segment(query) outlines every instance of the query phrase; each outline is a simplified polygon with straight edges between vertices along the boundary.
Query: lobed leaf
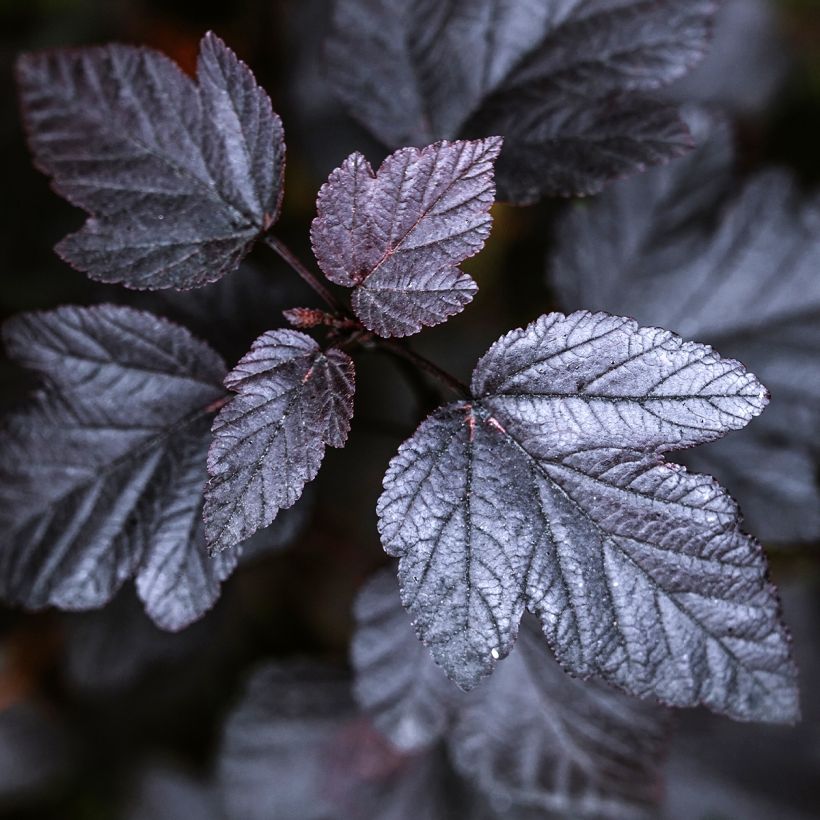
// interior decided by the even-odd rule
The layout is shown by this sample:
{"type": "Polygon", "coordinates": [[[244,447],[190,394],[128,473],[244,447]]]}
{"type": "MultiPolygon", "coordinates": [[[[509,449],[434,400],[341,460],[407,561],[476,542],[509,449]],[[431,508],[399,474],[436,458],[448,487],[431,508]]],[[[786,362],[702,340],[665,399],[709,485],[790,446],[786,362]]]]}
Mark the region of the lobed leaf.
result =
{"type": "Polygon", "coordinates": [[[118,45],[24,55],[18,62],[17,73],[29,143],[38,167],[52,178],[55,190],[91,215],[80,231],[65,238],[56,249],[66,261],[99,281],[120,283],[134,289],[191,288],[215,281],[237,268],[257,237],[276,221],[281,203],[285,148],[281,123],[264,91],[258,87],[251,72],[219,38],[209,32],[200,43],[196,84],[165,56],[149,49],[118,45]]]}
{"type": "Polygon", "coordinates": [[[498,170],[501,196],[522,204],[545,195],[589,194],[599,191],[608,180],[632,174],[685,152],[690,146],[687,131],[675,108],[645,95],[683,76],[704,54],[717,5],[715,0],[570,0],[549,3],[544,0],[423,0],[411,4],[394,0],[337,0],[334,31],[328,43],[329,77],[336,92],[363,124],[388,145],[425,144],[436,139],[503,134],[506,144],[498,170]]]}
{"type": "Polygon", "coordinates": [[[575,675],[601,677],[634,694],[679,706],[702,704],[740,719],[791,721],[797,716],[797,697],[787,635],[759,544],[740,531],[736,505],[714,481],[663,461],[661,453],[714,439],[749,422],[767,403],[767,392],[738,362],[721,359],[709,348],[623,318],[581,311],[570,315],[552,314],[501,338],[477,364],[472,381],[473,400],[451,404],[436,411],[399,450],[388,470],[378,507],[380,532],[386,552],[398,557],[403,601],[434,658],[463,689],[471,689],[511,650],[525,606],[537,616],[559,662],[575,675]]]}
{"type": "Polygon", "coordinates": [[[704,339],[754,368],[775,397],[766,415],[745,434],[684,455],[684,463],[716,476],[738,495],[751,529],[765,539],[783,542],[816,538],[820,532],[820,488],[816,476],[817,455],[814,436],[820,417],[820,203],[800,195],[792,178],[780,171],[767,171],[751,179],[737,196],[722,206],[731,188],[732,146],[726,128],[695,111],[691,116],[701,146],[685,159],[613,188],[587,207],[571,212],[558,230],[558,248],[551,262],[551,276],[563,304],[611,310],[704,339]]]}
{"type": "Polygon", "coordinates": [[[329,176],[317,199],[317,215],[311,226],[312,247],[321,268],[330,281],[353,289],[353,309],[366,327],[382,336],[406,336],[417,332],[424,326],[437,325],[464,308],[477,290],[474,281],[456,267],[482,248],[491,226],[490,209],[494,200],[493,166],[502,145],[499,137],[474,141],[440,142],[422,149],[404,148],[387,157],[375,175],[367,160],[356,152],[329,176]]]}
{"type": "Polygon", "coordinates": [[[238,395],[220,411],[213,424],[213,439],[208,456],[209,481],[206,488],[204,514],[206,539],[212,551],[220,551],[241,541],[272,522],[280,510],[291,507],[318,472],[326,446],[344,447],[353,413],[354,369],[350,356],[336,348],[322,350],[310,336],[289,329],[263,333],[227,377],[224,384],[238,395]]]}
{"type": "Polygon", "coordinates": [[[210,560],[205,551],[201,516],[210,405],[223,395],[220,381],[226,367],[218,355],[179,326],[128,307],[65,308],[11,319],[3,328],[9,357],[42,375],[45,383],[30,403],[5,419],[0,434],[0,520],[3,532],[0,553],[0,598],[35,610],[50,606],[73,611],[102,607],[127,579],[133,577],[147,613],[162,629],[178,630],[202,616],[218,598],[220,586],[236,565],[236,555],[210,560]]]}

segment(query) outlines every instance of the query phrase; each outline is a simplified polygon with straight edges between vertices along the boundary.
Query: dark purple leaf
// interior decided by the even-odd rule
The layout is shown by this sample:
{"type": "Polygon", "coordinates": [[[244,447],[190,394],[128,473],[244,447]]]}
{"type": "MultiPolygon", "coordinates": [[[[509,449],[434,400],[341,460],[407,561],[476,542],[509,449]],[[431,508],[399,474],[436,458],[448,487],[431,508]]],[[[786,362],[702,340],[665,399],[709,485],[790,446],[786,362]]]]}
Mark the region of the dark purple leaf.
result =
{"type": "Polygon", "coordinates": [[[700,114],[696,131],[703,145],[686,158],[637,179],[614,186],[595,202],[572,211],[557,232],[559,245],[551,264],[552,279],[565,306],[612,310],[704,340],[752,367],[772,392],[772,405],[762,419],[743,434],[685,455],[685,464],[714,475],[738,495],[752,531],[767,540],[787,542],[820,536],[820,489],[816,477],[817,449],[815,441],[820,414],[820,199],[804,200],[791,179],[783,172],[766,172],[751,180],[726,210],[717,210],[729,187],[732,153],[724,127],[709,135],[709,124],[700,114]]]}
{"type": "MultiPolygon", "coordinates": [[[[171,633],[158,628],[144,613],[142,605],[130,589],[123,589],[103,609],[71,615],[65,622],[65,674],[71,684],[81,690],[113,692],[138,684],[155,667],[175,665],[203,652],[214,641],[214,634],[221,622],[216,614],[210,612],[195,624],[179,633],[171,633]]],[[[282,512],[272,524],[241,544],[238,563],[240,568],[285,548],[302,532],[311,509],[310,499],[306,493],[294,507],[282,512]]],[[[185,595],[191,584],[183,577],[179,577],[180,592],[185,595]]]]}
{"type": "Polygon", "coordinates": [[[533,618],[524,622],[516,648],[487,681],[470,693],[458,692],[415,637],[409,619],[402,608],[394,574],[386,569],[373,577],[362,590],[356,608],[358,626],[352,650],[357,700],[371,715],[376,726],[403,749],[425,748],[445,736],[457,769],[498,804],[514,806],[519,817],[526,810],[556,811],[571,817],[635,817],[659,799],[659,761],[666,723],[662,711],[595,683],[572,680],[550,657],[533,618]]]}
{"type": "Polygon", "coordinates": [[[30,144],[39,168],[52,177],[55,190],[91,214],[81,231],[65,238],[56,249],[66,261],[100,281],[121,283],[134,289],[193,288],[216,280],[237,267],[257,237],[277,219],[281,199],[285,149],[281,123],[247,66],[214,34],[207,34],[201,42],[196,84],[165,56],[149,49],[120,45],[23,55],[18,64],[18,78],[30,144]]]}
{"type": "Polygon", "coordinates": [[[224,803],[230,817],[271,820],[287,820],[298,817],[308,820],[331,820],[335,815],[333,805],[327,792],[327,768],[334,739],[353,712],[347,680],[329,670],[303,665],[271,666],[259,668],[252,676],[240,702],[229,718],[224,729],[218,776],[224,803]]]}
{"type": "MultiPolygon", "coordinates": [[[[676,734],[667,766],[667,809],[664,818],[686,820],[692,817],[740,817],[752,820],[807,820],[820,799],[820,784],[817,777],[818,751],[820,747],[820,699],[807,696],[801,724],[793,727],[748,725],[730,722],[706,713],[695,713],[681,724],[676,734]]],[[[820,587],[817,576],[809,577],[799,569],[780,587],[785,614],[793,634],[794,652],[799,669],[802,692],[815,693],[820,682],[820,656],[817,651],[817,636],[820,625],[820,587]]]]}
{"type": "Polygon", "coordinates": [[[109,601],[126,579],[133,577],[148,615],[161,627],[176,631],[200,617],[218,598],[220,584],[235,567],[236,555],[210,559],[205,551],[201,514],[211,403],[221,398],[224,363],[213,351],[182,328],[148,314],[123,307],[103,306],[88,308],[62,308],[52,312],[17,317],[3,327],[10,357],[42,375],[45,383],[29,404],[4,420],[0,450],[0,539],[0,595],[8,602],[36,610],[48,606],[71,610],[96,609],[109,601]]]}
{"type": "Polygon", "coordinates": [[[705,53],[716,0],[521,0],[423,0],[411,4],[396,0],[337,0],[334,31],[328,43],[329,79],[352,113],[388,145],[424,144],[437,139],[502,133],[506,142],[499,169],[500,196],[524,203],[545,194],[581,194],[597,192],[609,179],[631,174],[685,152],[689,145],[686,129],[674,108],[643,96],[685,74],[705,53]]]}
{"type": "Polygon", "coordinates": [[[226,378],[225,385],[238,394],[219,414],[213,424],[214,437],[208,455],[209,480],[205,495],[204,519],[207,542],[214,552],[235,545],[272,522],[280,510],[291,507],[299,498],[306,483],[316,477],[327,446],[344,447],[353,411],[354,364],[347,354],[333,347],[323,351],[311,337],[293,330],[277,330],[262,335],[226,378]]]}
{"type": "Polygon", "coordinates": [[[400,559],[401,599],[412,615],[417,633],[452,679],[469,690],[511,650],[525,606],[537,615],[559,662],[576,675],[598,675],[634,694],[681,706],[701,703],[740,719],[793,721],[799,712],[788,640],[760,546],[740,530],[735,504],[713,480],[664,461],[660,453],[709,441],[748,423],[767,404],[766,390],[736,361],[722,359],[709,348],[623,318],[583,312],[550,315],[501,338],[478,363],[471,382],[474,400],[455,403],[436,411],[401,448],[389,467],[378,508],[383,545],[400,559]]]}
{"type": "Polygon", "coordinates": [[[422,149],[404,148],[384,160],[376,175],[362,154],[353,154],[329,176],[317,199],[318,214],[311,226],[313,250],[325,275],[336,284],[354,288],[352,302],[355,313],[369,329],[383,336],[406,336],[417,332],[424,326],[437,325],[464,308],[477,290],[474,281],[456,267],[482,248],[491,226],[490,209],[494,200],[493,167],[501,146],[499,137],[475,141],[441,142],[422,149]]]}

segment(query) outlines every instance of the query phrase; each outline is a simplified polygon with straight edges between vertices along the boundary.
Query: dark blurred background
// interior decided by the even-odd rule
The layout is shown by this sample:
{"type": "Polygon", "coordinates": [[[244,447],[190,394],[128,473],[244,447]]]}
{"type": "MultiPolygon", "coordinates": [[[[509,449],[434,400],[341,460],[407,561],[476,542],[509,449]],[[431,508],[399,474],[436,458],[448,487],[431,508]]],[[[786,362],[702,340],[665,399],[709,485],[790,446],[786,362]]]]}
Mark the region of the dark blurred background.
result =
{"type": "MultiPolygon", "coordinates": [[[[0,817],[95,819],[126,816],[147,772],[165,765],[207,778],[223,719],[249,666],[261,658],[309,655],[340,664],[346,663],[351,602],[364,577],[384,561],[375,526],[375,504],[387,460],[435,400],[412,391],[394,364],[365,354],[358,366],[357,418],[347,450],[330,451],[315,490],[299,505],[298,536],[287,549],[272,549],[248,563],[225,585],[223,599],[206,619],[177,637],[161,634],[145,619],[129,588],[102,612],[72,615],[0,611],[0,817]]],[[[197,294],[144,296],[95,285],[54,256],[52,245],[83,222],[83,215],[50,191],[48,181],[32,167],[21,130],[13,79],[14,58],[23,50],[119,41],[154,46],[193,71],[199,37],[213,28],[251,66],[285,123],[288,151],[284,213],[276,233],[308,260],[307,234],[317,188],[351,150],[363,150],[374,163],[384,154],[332,101],[321,74],[321,43],[329,22],[329,1],[305,0],[0,0],[0,319],[25,310],[112,299],[146,306],[178,318],[212,341],[232,364],[262,330],[282,325],[281,308],[313,302],[268,248],[255,249],[243,280],[266,292],[225,332],[217,332],[197,294]]],[[[709,77],[692,80],[692,95],[713,99],[733,109],[743,166],[747,171],[772,164],[789,166],[808,189],[820,184],[820,1],[776,0],[768,23],[753,37],[719,39],[716,60],[728,61],[748,81],[741,87],[709,89],[709,77]]],[[[678,716],[681,733],[671,754],[669,792],[670,817],[701,817],[702,796],[714,793],[715,817],[820,817],[820,736],[814,690],[803,690],[807,720],[796,730],[740,726],[695,712],[678,716]]],[[[426,332],[413,343],[463,378],[494,338],[555,307],[543,276],[552,220],[565,203],[550,200],[528,209],[496,206],[494,231],[483,253],[466,265],[482,286],[473,306],[444,326],[426,332]]],[[[814,671],[819,644],[818,544],[770,555],[796,638],[805,676],[814,671]]],[[[0,361],[0,407],[17,401],[29,386],[23,374],[0,361]]]]}

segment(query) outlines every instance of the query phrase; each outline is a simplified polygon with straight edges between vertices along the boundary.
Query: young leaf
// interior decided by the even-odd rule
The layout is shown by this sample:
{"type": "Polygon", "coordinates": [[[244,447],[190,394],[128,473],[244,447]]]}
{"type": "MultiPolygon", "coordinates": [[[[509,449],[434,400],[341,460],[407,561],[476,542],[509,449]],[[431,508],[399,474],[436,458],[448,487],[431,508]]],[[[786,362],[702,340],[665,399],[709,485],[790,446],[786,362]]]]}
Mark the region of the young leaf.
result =
{"type": "Polygon", "coordinates": [[[726,129],[713,127],[699,114],[702,146],[683,160],[612,188],[594,203],[570,213],[558,230],[558,247],[550,271],[562,302],[570,308],[583,305],[635,316],[641,322],[661,325],[705,340],[752,367],[773,393],[773,401],[765,416],[746,433],[685,455],[684,463],[714,475],[738,495],[751,530],[766,540],[787,542],[820,536],[820,489],[816,477],[815,431],[820,421],[820,199],[806,201],[786,173],[768,171],[751,180],[720,217],[719,225],[704,219],[704,214],[718,216],[717,206],[729,188],[732,153],[726,129]]]}
{"type": "Polygon", "coordinates": [[[0,598],[35,610],[51,605],[70,610],[98,608],[110,600],[125,580],[133,576],[148,615],[162,628],[178,630],[200,617],[217,600],[220,584],[235,567],[236,556],[208,559],[200,523],[210,407],[223,393],[220,382],[226,368],[219,356],[180,327],[130,308],[108,306],[63,309],[13,318],[3,328],[10,357],[44,376],[44,385],[30,403],[4,420],[0,444],[0,540],[0,598]]]}
{"type": "Polygon", "coordinates": [[[477,290],[474,281],[456,267],[482,248],[491,226],[490,209],[494,200],[493,166],[502,145],[499,137],[474,141],[442,142],[421,149],[405,148],[387,157],[375,175],[363,155],[355,153],[333,172],[320,191],[317,202],[318,214],[311,226],[312,247],[321,268],[330,281],[353,289],[353,309],[366,327],[382,336],[405,336],[418,332],[422,327],[438,324],[462,310],[477,290]]]}
{"type": "Polygon", "coordinates": [[[236,269],[256,238],[276,221],[281,203],[285,148],[281,123],[264,91],[258,87],[251,72],[219,38],[209,33],[201,40],[196,84],[165,56],[149,49],[119,45],[25,55],[18,61],[17,74],[31,150],[40,169],[53,178],[54,189],[91,215],[81,230],[63,239],[56,249],[66,261],[99,281],[118,282],[135,289],[192,288],[211,282],[236,269]]]}
{"type": "Polygon", "coordinates": [[[500,196],[522,203],[546,194],[587,194],[599,191],[607,180],[636,172],[680,154],[688,148],[687,131],[674,108],[642,96],[684,75],[704,55],[716,0],[591,0],[551,3],[535,0],[511,3],[500,0],[425,0],[411,4],[397,0],[337,0],[334,31],[328,44],[329,78],[338,94],[363,124],[388,145],[424,144],[440,138],[502,134],[506,142],[499,169],[500,196]]]}
{"type": "Polygon", "coordinates": [[[512,647],[524,606],[537,615],[559,662],[577,676],[598,675],[638,696],[654,696],[674,706],[704,704],[737,718],[788,721],[797,716],[797,698],[788,640],[760,546],[740,531],[735,504],[714,481],[663,461],[660,453],[709,441],[743,426],[766,406],[767,392],[738,362],[722,359],[709,348],[623,318],[583,312],[550,315],[501,338],[479,362],[471,380],[474,400],[451,404],[435,412],[400,449],[389,468],[378,507],[380,532],[386,552],[399,557],[402,599],[435,659],[462,688],[471,689],[512,647]]]}
{"type": "Polygon", "coordinates": [[[205,493],[204,519],[207,542],[214,552],[238,543],[272,522],[280,509],[291,507],[299,498],[306,483],[316,477],[327,446],[344,447],[353,413],[354,365],[348,354],[334,348],[323,351],[311,337],[291,329],[264,333],[225,379],[226,386],[238,394],[219,414],[213,423],[213,439],[208,456],[209,481],[205,493]]]}
{"type": "Polygon", "coordinates": [[[414,636],[409,619],[402,608],[394,574],[386,569],[369,579],[356,603],[357,628],[352,647],[356,698],[382,732],[402,749],[421,749],[445,736],[456,768],[490,797],[515,807],[519,817],[525,808],[557,811],[568,816],[620,817],[635,815],[658,800],[658,764],[665,732],[664,712],[600,685],[571,679],[550,657],[533,618],[524,621],[517,646],[489,680],[470,693],[459,693],[414,636]]]}

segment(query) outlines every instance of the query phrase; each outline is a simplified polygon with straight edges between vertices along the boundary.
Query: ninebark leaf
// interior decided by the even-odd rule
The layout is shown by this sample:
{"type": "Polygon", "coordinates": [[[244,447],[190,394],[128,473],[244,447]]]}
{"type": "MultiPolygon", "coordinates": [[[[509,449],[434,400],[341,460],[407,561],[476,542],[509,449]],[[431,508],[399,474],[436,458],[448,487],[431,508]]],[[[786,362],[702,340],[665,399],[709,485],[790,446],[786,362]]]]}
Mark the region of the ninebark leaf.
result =
{"type": "Polygon", "coordinates": [[[6,601],[34,609],[52,606],[72,610],[97,608],[109,601],[126,579],[133,577],[148,615],[161,627],[176,631],[200,617],[218,598],[220,584],[233,570],[237,556],[207,557],[201,522],[210,405],[224,394],[220,382],[226,367],[219,356],[181,327],[134,309],[106,305],[92,308],[68,308],[13,318],[3,328],[10,357],[43,375],[44,385],[31,402],[4,420],[0,453],[2,548],[0,552],[0,594],[6,601]]]}
{"type": "Polygon", "coordinates": [[[468,304],[477,290],[474,281],[456,266],[482,248],[491,226],[490,208],[494,200],[493,166],[502,145],[499,137],[475,141],[441,142],[421,149],[405,148],[386,158],[376,174],[362,154],[353,154],[329,176],[317,199],[318,214],[311,227],[313,248],[321,269],[332,282],[354,288],[352,300],[355,313],[369,329],[383,336],[406,336],[417,332],[424,326],[439,324],[468,304]]]}
{"type": "Polygon", "coordinates": [[[703,704],[737,718],[788,721],[797,716],[797,697],[788,640],[760,546],[740,530],[736,505],[713,480],[664,461],[661,453],[709,441],[746,424],[767,404],[766,389],[736,361],[722,359],[709,348],[623,318],[583,312],[550,315],[501,338],[479,362],[472,379],[473,400],[454,403],[435,412],[400,449],[389,468],[378,508],[383,545],[400,559],[401,598],[414,619],[416,631],[451,678],[469,690],[511,650],[525,606],[537,615],[559,662],[576,675],[599,675],[638,696],[654,696],[674,706],[703,704]]]}
{"type": "Polygon", "coordinates": [[[418,751],[444,739],[457,769],[495,802],[515,808],[510,816],[531,816],[524,811],[551,811],[574,817],[608,817],[641,816],[659,800],[659,765],[668,726],[664,710],[626,696],[598,683],[575,680],[564,673],[543,644],[536,620],[530,617],[523,622],[517,645],[491,678],[469,693],[459,692],[415,636],[409,619],[402,607],[394,573],[384,569],[367,581],[356,603],[357,628],[352,647],[356,697],[378,727],[399,748],[418,751]]]}
{"type": "Polygon", "coordinates": [[[256,238],[277,219],[281,200],[285,149],[281,123],[247,66],[212,33],[201,40],[196,84],[165,56],[150,49],[118,45],[24,55],[18,63],[17,73],[29,142],[39,168],[51,177],[56,191],[91,214],[81,231],[66,237],[56,248],[66,261],[100,281],[121,283],[133,289],[192,288],[211,282],[236,269],[256,238]]]}
{"type": "Polygon", "coordinates": [[[206,489],[204,513],[206,536],[212,550],[219,551],[242,541],[273,521],[280,509],[291,507],[299,498],[306,483],[316,477],[327,446],[344,447],[353,413],[354,365],[348,354],[334,348],[323,351],[310,336],[290,329],[264,333],[226,378],[225,385],[238,395],[222,409],[213,424],[213,439],[207,459],[210,478],[206,489]]]}
{"type": "Polygon", "coordinates": [[[461,692],[431,660],[428,651],[415,637],[406,612],[401,607],[395,576],[388,570],[376,574],[362,589],[356,601],[355,612],[357,627],[351,647],[352,662],[356,673],[354,693],[358,702],[371,716],[375,725],[397,748],[407,751],[416,751],[431,747],[443,736],[461,692]]]}
{"type": "Polygon", "coordinates": [[[442,753],[408,757],[396,751],[358,714],[350,696],[349,680],[319,666],[289,664],[262,667],[254,673],[236,710],[227,721],[219,764],[219,782],[228,815],[246,820],[334,820],[405,820],[410,817],[425,820],[454,817],[470,820],[479,816],[468,810],[450,768],[442,753]]]}
{"type": "Polygon", "coordinates": [[[592,681],[579,681],[568,676],[552,658],[533,619],[523,621],[516,647],[486,684],[470,693],[460,711],[448,743],[456,769],[486,793],[523,809],[557,812],[563,816],[617,818],[650,816],[662,793],[660,769],[667,731],[664,711],[592,681]]]}

